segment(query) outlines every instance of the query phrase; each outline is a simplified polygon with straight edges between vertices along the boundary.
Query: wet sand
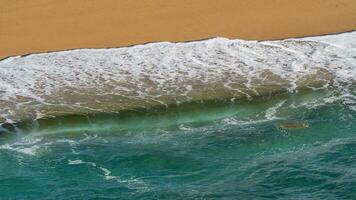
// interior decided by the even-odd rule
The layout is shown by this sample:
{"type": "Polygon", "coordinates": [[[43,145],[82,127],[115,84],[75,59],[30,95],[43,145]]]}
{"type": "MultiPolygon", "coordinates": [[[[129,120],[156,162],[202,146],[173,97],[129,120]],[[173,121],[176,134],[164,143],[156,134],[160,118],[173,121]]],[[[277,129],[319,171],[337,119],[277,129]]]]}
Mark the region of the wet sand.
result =
{"type": "Polygon", "coordinates": [[[261,40],[328,34],[356,30],[356,0],[251,0],[247,1],[219,0],[155,0],[135,1],[113,0],[78,0],[74,1],[68,0],[20,0],[16,1],[10,0],[0,0],[0,59],[10,56],[41,52],[80,48],[92,48],[115,47],[159,41],[190,41],[220,36],[221,37],[261,40]]]}

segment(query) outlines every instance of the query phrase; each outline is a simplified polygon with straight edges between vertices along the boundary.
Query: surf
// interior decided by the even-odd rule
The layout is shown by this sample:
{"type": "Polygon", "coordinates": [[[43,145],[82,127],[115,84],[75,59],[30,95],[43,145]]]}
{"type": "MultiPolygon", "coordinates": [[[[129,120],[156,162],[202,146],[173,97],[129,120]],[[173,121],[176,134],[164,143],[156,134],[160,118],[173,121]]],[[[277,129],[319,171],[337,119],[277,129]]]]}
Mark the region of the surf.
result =
{"type": "Polygon", "coordinates": [[[354,68],[356,62],[355,53],[355,44],[356,32],[352,32],[337,35],[306,38],[259,42],[255,41],[231,40],[224,38],[217,38],[201,41],[182,43],[172,43],[168,42],[147,44],[121,48],[101,49],[82,49],[58,52],[36,54],[20,57],[13,57],[0,61],[0,118],[2,123],[54,117],[60,116],[102,113],[115,113],[123,111],[144,109],[154,107],[169,107],[185,103],[214,100],[226,100],[237,101],[241,99],[250,99],[282,93],[297,93],[302,90],[314,90],[335,88],[340,92],[353,98],[352,94],[356,76],[354,68]]]}

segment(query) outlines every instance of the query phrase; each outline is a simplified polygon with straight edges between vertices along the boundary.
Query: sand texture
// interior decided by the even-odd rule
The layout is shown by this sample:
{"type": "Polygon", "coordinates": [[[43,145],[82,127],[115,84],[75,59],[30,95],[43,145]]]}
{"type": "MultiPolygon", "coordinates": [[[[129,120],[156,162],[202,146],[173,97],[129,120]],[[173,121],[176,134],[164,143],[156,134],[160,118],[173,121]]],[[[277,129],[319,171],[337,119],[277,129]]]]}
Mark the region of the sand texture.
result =
{"type": "Polygon", "coordinates": [[[325,34],[356,30],[356,0],[350,0],[201,0],[74,0],[0,0],[0,59],[10,56],[27,54],[37,52],[53,51],[78,48],[92,48],[115,47],[159,41],[188,41],[216,37],[221,37],[262,40],[325,34]]]}

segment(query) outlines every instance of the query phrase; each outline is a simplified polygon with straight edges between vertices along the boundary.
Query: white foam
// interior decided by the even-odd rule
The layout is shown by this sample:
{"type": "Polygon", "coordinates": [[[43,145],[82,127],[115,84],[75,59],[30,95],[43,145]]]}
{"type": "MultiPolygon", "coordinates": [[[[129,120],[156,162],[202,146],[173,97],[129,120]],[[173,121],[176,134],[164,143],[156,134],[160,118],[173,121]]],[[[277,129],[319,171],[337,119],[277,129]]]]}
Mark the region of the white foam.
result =
{"type": "Polygon", "coordinates": [[[107,168],[100,166],[93,162],[89,162],[78,159],[76,160],[68,160],[68,165],[87,165],[95,168],[100,170],[103,174],[103,178],[106,180],[110,181],[111,180],[117,181],[118,183],[122,183],[126,185],[127,187],[131,189],[135,189],[143,191],[148,191],[149,189],[146,183],[140,180],[132,178],[126,179],[124,179],[118,176],[113,176],[111,171],[107,168]]]}
{"type": "Polygon", "coordinates": [[[22,138],[22,139],[16,142],[12,143],[8,143],[0,146],[0,150],[5,150],[14,151],[23,154],[33,156],[35,156],[38,151],[39,150],[43,147],[49,145],[49,143],[40,144],[40,143],[42,140],[42,138],[22,138]]]}
{"type": "Polygon", "coordinates": [[[111,176],[111,171],[103,167],[99,167],[99,169],[100,169],[104,172],[104,176],[105,180],[109,180],[117,178],[116,176],[111,176]]]}
{"type": "Polygon", "coordinates": [[[41,148],[37,145],[35,145],[28,147],[15,147],[9,144],[4,144],[6,145],[1,145],[0,148],[1,149],[5,150],[16,151],[16,152],[28,155],[35,156],[38,149],[39,149],[41,148]]]}
{"type": "Polygon", "coordinates": [[[295,93],[300,86],[313,87],[326,87],[330,84],[341,85],[356,81],[356,31],[343,34],[311,38],[258,42],[254,41],[232,40],[224,38],[218,38],[202,41],[183,43],[175,43],[165,42],[121,48],[103,49],[82,49],[58,52],[37,54],[24,57],[14,57],[0,61],[0,118],[16,120],[27,118],[37,118],[64,113],[96,112],[103,111],[107,112],[161,104],[165,105],[193,100],[202,100],[212,98],[233,98],[259,94],[263,88],[267,92],[273,88],[288,90],[295,93]],[[321,81],[325,81],[321,86],[314,86],[321,81]]]}
{"type": "Polygon", "coordinates": [[[287,101],[285,100],[278,102],[275,106],[268,108],[265,112],[265,117],[270,120],[275,119],[279,118],[276,115],[276,114],[279,108],[283,106],[283,104],[287,101]]]}
{"type": "Polygon", "coordinates": [[[77,165],[84,164],[89,165],[93,167],[96,167],[96,164],[92,162],[85,162],[81,160],[77,159],[79,160],[68,160],[68,165],[77,165]]]}
{"type": "Polygon", "coordinates": [[[76,165],[83,164],[86,163],[81,160],[68,160],[68,165],[76,165]]]}

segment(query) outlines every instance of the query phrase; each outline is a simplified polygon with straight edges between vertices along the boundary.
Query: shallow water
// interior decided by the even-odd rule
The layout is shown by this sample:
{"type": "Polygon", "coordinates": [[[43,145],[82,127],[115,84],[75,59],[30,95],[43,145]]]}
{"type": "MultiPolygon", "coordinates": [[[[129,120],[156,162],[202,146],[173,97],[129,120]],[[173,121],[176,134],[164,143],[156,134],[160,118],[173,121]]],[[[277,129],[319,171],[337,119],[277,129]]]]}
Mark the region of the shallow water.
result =
{"type": "Polygon", "coordinates": [[[355,44],[356,32],[339,35],[260,43],[236,40],[218,39],[193,43],[163,43],[108,50],[80,50],[19,57],[0,61],[0,115],[3,123],[0,129],[0,199],[242,199],[356,199],[356,120],[355,75],[356,61],[355,44]]]}
{"type": "Polygon", "coordinates": [[[313,93],[292,95],[279,95],[258,100],[235,103],[219,102],[195,106],[201,108],[194,110],[182,108],[125,118],[109,115],[78,120],[75,124],[66,122],[65,118],[37,123],[34,129],[4,138],[0,146],[0,193],[3,199],[37,199],[45,197],[51,199],[194,199],[238,198],[245,199],[257,198],[304,199],[356,199],[356,114],[340,99],[327,104],[323,100],[330,97],[328,92],[313,93]],[[306,124],[310,127],[286,129],[280,128],[285,123],[306,124]]]}

